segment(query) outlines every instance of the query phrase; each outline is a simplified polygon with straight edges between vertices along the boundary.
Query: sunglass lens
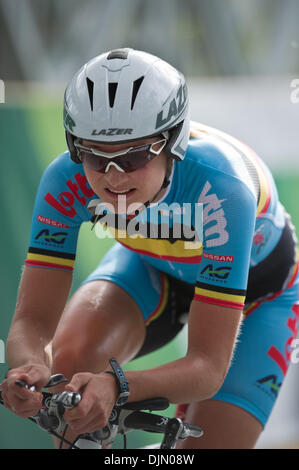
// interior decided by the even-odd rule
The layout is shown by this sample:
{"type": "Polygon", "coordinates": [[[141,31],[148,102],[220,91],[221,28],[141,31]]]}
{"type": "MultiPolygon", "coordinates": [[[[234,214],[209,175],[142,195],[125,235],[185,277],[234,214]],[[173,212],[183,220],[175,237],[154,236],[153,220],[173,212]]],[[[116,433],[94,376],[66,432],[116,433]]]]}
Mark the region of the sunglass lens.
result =
{"type": "Polygon", "coordinates": [[[88,152],[81,150],[80,154],[82,162],[83,162],[90,168],[101,173],[105,173],[106,168],[108,164],[113,162],[122,169],[126,172],[132,172],[136,170],[145,166],[151,160],[157,156],[150,152],[148,147],[142,150],[131,151],[124,155],[110,159],[102,156],[96,156],[88,152]]]}
{"type": "Polygon", "coordinates": [[[91,154],[88,152],[81,151],[80,153],[82,162],[84,162],[87,166],[95,171],[98,171],[104,173],[107,165],[109,163],[109,159],[104,157],[99,156],[95,156],[91,154]]]}
{"type": "Polygon", "coordinates": [[[141,151],[139,152],[129,152],[128,154],[118,158],[117,164],[123,168],[126,172],[131,172],[143,167],[144,166],[150,161],[150,153],[146,151],[141,151]]]}

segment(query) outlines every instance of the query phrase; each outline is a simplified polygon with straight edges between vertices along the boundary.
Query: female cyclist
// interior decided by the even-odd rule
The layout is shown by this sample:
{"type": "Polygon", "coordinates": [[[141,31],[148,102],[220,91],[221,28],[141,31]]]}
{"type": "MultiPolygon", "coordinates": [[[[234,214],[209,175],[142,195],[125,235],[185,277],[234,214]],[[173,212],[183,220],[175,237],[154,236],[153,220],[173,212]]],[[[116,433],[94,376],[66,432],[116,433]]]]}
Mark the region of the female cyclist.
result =
{"type": "Polygon", "coordinates": [[[200,439],[186,439],[180,448],[253,448],[269,417],[290,362],[290,345],[297,332],[298,306],[298,270],[294,229],[279,199],[271,173],[254,151],[238,140],[220,131],[189,121],[188,94],[184,76],[166,62],[145,52],[128,49],[118,49],[101,54],[87,63],[74,75],[65,92],[64,121],[68,150],[53,161],[42,176],[34,207],[30,244],[19,290],[18,300],[7,343],[7,360],[11,369],[2,385],[5,405],[21,417],[34,415],[40,407],[42,388],[53,373],[62,373],[70,380],[65,389],[82,392],[82,402],[66,414],[70,436],[92,431],[105,426],[120,392],[122,400],[136,401],[162,395],[172,403],[183,404],[187,421],[201,426],[206,434],[200,439]],[[114,233],[116,243],[69,300],[78,234],[83,221],[104,228],[114,233]],[[107,372],[112,355],[121,364],[160,348],[176,336],[183,326],[185,313],[188,313],[188,347],[184,357],[146,370],[128,371],[129,397],[116,377],[107,372]],[[15,386],[15,379],[23,379],[37,391],[15,386]]]}

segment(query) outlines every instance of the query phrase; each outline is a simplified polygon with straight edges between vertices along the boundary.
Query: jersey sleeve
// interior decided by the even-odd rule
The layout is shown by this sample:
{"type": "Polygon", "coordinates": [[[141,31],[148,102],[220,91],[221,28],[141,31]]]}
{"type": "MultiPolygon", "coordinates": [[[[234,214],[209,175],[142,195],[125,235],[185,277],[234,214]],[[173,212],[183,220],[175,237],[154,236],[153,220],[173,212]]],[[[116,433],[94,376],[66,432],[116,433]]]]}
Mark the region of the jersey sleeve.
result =
{"type": "Polygon", "coordinates": [[[224,175],[222,179],[217,178],[219,182],[215,188],[207,181],[198,202],[203,203],[203,253],[196,280],[194,299],[212,304],[239,309],[243,308],[245,301],[250,261],[251,249],[256,217],[256,198],[246,185],[237,178],[224,175]]]}
{"type": "Polygon", "coordinates": [[[81,165],[77,165],[71,161],[67,153],[61,155],[49,165],[42,176],[35,199],[32,220],[29,248],[25,265],[36,267],[64,270],[72,272],[74,267],[79,230],[82,222],[90,220],[86,207],[90,199],[94,194],[88,184],[81,165]]]}

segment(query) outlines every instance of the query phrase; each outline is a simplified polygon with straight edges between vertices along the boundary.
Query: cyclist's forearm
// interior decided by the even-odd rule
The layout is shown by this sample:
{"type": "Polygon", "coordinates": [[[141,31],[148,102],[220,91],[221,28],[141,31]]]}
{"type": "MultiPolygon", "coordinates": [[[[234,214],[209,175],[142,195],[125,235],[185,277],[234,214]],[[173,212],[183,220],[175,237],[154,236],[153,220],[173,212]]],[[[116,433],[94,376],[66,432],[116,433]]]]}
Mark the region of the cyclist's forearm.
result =
{"type": "Polygon", "coordinates": [[[36,363],[49,365],[49,357],[45,351],[45,348],[53,338],[59,321],[68,297],[72,282],[72,276],[70,272],[56,270],[37,268],[33,268],[29,266],[25,266],[19,288],[18,297],[14,316],[9,333],[7,343],[7,360],[10,367],[16,367],[27,364],[36,363]]]}
{"type": "Polygon", "coordinates": [[[8,365],[12,368],[18,367],[26,364],[35,363],[44,364],[50,367],[50,359],[45,349],[47,345],[51,340],[44,328],[35,321],[27,318],[21,318],[14,322],[10,330],[6,345],[6,357],[8,365]]]}
{"type": "Polygon", "coordinates": [[[152,369],[140,371],[128,371],[126,374],[130,383],[130,401],[137,401],[155,397],[165,397],[172,403],[188,403],[196,401],[201,401],[210,398],[216,393],[219,388],[224,377],[214,368],[208,359],[203,356],[201,357],[188,356],[152,369]]]}

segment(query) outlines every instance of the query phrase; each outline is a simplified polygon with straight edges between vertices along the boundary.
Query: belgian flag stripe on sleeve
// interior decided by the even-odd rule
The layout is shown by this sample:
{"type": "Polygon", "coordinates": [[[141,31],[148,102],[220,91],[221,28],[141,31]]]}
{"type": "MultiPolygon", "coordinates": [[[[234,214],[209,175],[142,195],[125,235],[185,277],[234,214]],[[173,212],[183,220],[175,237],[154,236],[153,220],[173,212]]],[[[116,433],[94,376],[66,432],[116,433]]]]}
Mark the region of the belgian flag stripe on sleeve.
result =
{"type": "Polygon", "coordinates": [[[25,265],[31,266],[52,268],[61,269],[69,271],[72,271],[74,266],[75,260],[75,254],[67,253],[63,253],[52,250],[41,249],[30,247],[28,251],[27,258],[25,262],[25,265]]]}
{"type": "Polygon", "coordinates": [[[243,309],[245,301],[246,294],[246,290],[235,289],[219,286],[215,286],[206,284],[201,282],[197,282],[195,287],[194,300],[196,300],[218,305],[239,309],[243,309]]]}

